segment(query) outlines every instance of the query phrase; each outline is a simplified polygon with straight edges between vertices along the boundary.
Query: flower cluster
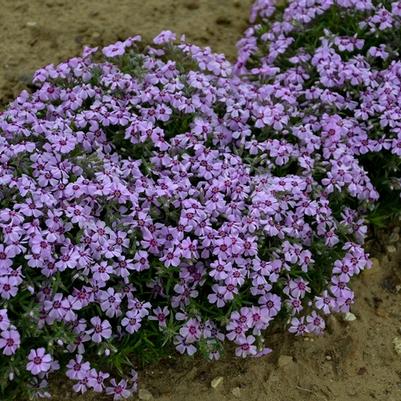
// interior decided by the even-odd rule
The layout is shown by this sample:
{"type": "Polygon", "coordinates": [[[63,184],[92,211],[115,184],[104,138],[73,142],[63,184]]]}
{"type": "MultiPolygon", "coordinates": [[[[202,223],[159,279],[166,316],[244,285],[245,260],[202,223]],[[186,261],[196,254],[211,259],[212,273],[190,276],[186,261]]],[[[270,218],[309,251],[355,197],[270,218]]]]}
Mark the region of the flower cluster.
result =
{"type": "MultiPolygon", "coordinates": [[[[401,108],[398,100],[401,95],[401,72],[399,35],[401,28],[401,1],[387,1],[376,5],[369,0],[321,0],[306,2],[295,0],[283,5],[272,0],[259,0],[254,4],[251,16],[252,24],[238,44],[238,60],[235,67],[237,72],[254,79],[290,88],[303,126],[310,118],[310,114],[316,118],[318,136],[332,136],[333,149],[340,143],[345,143],[352,155],[360,160],[375,187],[380,190],[383,197],[387,194],[386,209],[394,198],[392,191],[401,189],[400,167],[401,163],[401,108]]],[[[399,212],[399,199],[395,198],[395,209],[399,212]]]]}
{"type": "MultiPolygon", "coordinates": [[[[240,55],[234,67],[223,56],[190,44],[165,30],[147,47],[138,35],[100,50],[85,48],[83,54],[57,66],[50,65],[35,73],[36,92],[23,92],[0,116],[0,371],[3,388],[47,397],[47,377],[60,368],[74,383],[75,392],[105,392],[117,400],[129,397],[137,389],[136,363],[158,357],[172,346],[180,353],[192,354],[200,352],[210,359],[219,359],[225,341],[233,342],[237,357],[262,356],[271,352],[264,342],[264,332],[275,322],[297,335],[323,333],[327,314],[348,311],[354,300],[349,280],[371,264],[362,246],[367,229],[363,216],[379,196],[362,156],[387,150],[399,159],[398,85],[401,72],[397,62],[387,61],[393,51],[377,42],[366,54],[378,63],[372,68],[359,52],[366,50],[366,38],[324,32],[320,46],[311,52],[306,27],[330,6],[294,1],[284,10],[267,1],[257,1],[252,11],[252,20],[281,14],[268,30],[264,25],[253,25],[239,43],[240,55]]],[[[351,6],[365,17],[358,26],[370,34],[384,25],[397,24],[397,14],[360,3],[351,6]]]]}

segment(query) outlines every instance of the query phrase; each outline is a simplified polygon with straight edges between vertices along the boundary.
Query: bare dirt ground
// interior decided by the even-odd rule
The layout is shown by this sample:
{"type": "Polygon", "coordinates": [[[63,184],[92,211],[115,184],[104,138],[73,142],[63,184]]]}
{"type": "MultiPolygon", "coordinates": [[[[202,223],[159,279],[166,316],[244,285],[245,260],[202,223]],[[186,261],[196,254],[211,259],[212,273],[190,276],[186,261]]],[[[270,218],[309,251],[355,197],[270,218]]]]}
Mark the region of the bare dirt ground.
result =
{"type": "MultiPolygon", "coordinates": [[[[353,310],[357,320],[346,323],[339,318],[330,319],[328,332],[321,338],[298,338],[274,332],[265,340],[275,351],[266,358],[245,360],[227,358],[213,364],[199,359],[173,358],[140,373],[142,388],[151,393],[141,394],[162,401],[294,401],[401,401],[401,355],[396,353],[393,342],[395,338],[401,338],[401,243],[397,231],[391,235],[392,243],[372,240],[371,248],[375,258],[375,268],[365,273],[353,284],[358,298],[353,310]],[[223,380],[217,388],[211,388],[211,381],[220,376],[223,380]]],[[[106,44],[138,33],[149,39],[165,28],[185,33],[190,40],[202,45],[209,45],[216,51],[225,53],[231,58],[235,57],[235,43],[247,24],[247,15],[251,0],[33,0],[0,0],[0,104],[4,104],[15,96],[29,81],[35,69],[50,63],[55,63],[80,53],[84,44],[97,45],[106,44]]],[[[89,401],[100,400],[99,395],[87,394],[78,397],[72,394],[67,384],[55,383],[55,401],[89,401]]]]}
{"type": "Polygon", "coordinates": [[[151,39],[164,29],[169,29],[181,34],[185,33],[190,41],[203,45],[212,46],[215,51],[234,57],[236,41],[247,25],[248,10],[252,0],[0,0],[0,103],[9,100],[19,92],[30,79],[33,71],[49,63],[56,63],[74,55],[79,55],[84,44],[97,45],[108,44],[120,39],[124,39],[135,34],[140,34],[146,39],[151,39]]]}

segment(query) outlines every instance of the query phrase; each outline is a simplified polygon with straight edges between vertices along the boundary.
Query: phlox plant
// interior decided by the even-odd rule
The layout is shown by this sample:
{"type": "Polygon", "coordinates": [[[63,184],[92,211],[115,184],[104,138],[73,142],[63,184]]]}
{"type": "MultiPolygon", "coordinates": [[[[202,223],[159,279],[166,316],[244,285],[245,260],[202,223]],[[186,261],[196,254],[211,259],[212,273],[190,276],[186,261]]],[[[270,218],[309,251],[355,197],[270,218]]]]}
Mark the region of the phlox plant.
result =
{"type": "Polygon", "coordinates": [[[400,38],[401,34],[401,1],[341,0],[330,0],[277,2],[273,0],[257,0],[251,9],[251,25],[238,43],[238,58],[235,69],[238,73],[249,79],[290,87],[300,114],[300,125],[304,126],[313,114],[318,125],[317,135],[332,136],[333,148],[340,142],[345,143],[367,172],[372,183],[382,196],[378,204],[367,217],[370,223],[380,226],[401,213],[401,204],[399,196],[401,188],[401,110],[400,106],[401,86],[400,38]]]}
{"type": "MultiPolygon", "coordinates": [[[[221,55],[193,45],[165,30],[147,46],[138,35],[101,49],[85,48],[82,56],[38,70],[34,77],[35,91],[23,91],[0,116],[0,381],[2,398],[49,397],[47,381],[57,370],[68,377],[77,393],[89,391],[105,393],[116,400],[128,398],[138,389],[136,368],[174,351],[190,355],[200,353],[209,359],[218,359],[229,342],[236,357],[259,357],[271,352],[264,334],[271,325],[278,325],[297,335],[322,334],[329,313],[348,312],[355,299],[350,279],[372,265],[362,245],[368,229],[364,218],[379,198],[379,192],[367,170],[362,155],[375,152],[369,141],[377,141],[394,156],[391,130],[385,124],[378,140],[369,138],[366,152],[359,145],[369,134],[369,118],[361,125],[356,118],[358,87],[350,93],[321,89],[320,98],[306,85],[318,77],[318,56],[308,72],[302,72],[304,61],[294,67],[277,67],[261,46],[260,25],[251,27],[240,44],[240,57],[235,67],[221,55]]],[[[253,14],[268,18],[273,4],[257,1],[253,14]]]]}

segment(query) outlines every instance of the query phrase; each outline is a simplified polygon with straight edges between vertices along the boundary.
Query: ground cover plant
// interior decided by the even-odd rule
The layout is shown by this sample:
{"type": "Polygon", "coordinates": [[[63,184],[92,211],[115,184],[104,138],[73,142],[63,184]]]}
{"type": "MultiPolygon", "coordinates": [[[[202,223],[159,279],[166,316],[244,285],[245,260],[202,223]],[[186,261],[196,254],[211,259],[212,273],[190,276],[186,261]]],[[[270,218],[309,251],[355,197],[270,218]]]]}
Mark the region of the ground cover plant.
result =
{"type": "MultiPolygon", "coordinates": [[[[317,99],[301,67],[279,67],[259,56],[270,51],[269,46],[257,53],[260,26],[250,28],[240,46],[240,57],[235,69],[223,56],[176,39],[172,32],[163,32],[147,47],[137,36],[101,49],[86,48],[82,56],[38,71],[34,76],[35,92],[23,92],[0,116],[1,146],[0,345],[2,397],[47,397],[47,378],[59,369],[72,380],[75,392],[102,391],[117,400],[128,397],[138,389],[135,368],[169,353],[172,349],[191,355],[198,351],[210,359],[218,359],[228,341],[237,357],[262,356],[270,352],[264,333],[271,325],[280,325],[297,335],[322,333],[328,313],[349,311],[355,297],[349,286],[352,277],[371,265],[362,245],[367,229],[364,219],[383,190],[374,186],[359,150],[364,138],[360,127],[349,114],[354,111],[350,102],[330,104],[336,96],[327,92],[327,110],[317,99]],[[330,107],[340,112],[330,114],[330,107]]],[[[253,12],[268,17],[272,4],[257,1],[253,12]]],[[[357,88],[344,98],[359,96],[357,88]]],[[[392,145],[394,138],[385,138],[383,143],[392,145]]]]}

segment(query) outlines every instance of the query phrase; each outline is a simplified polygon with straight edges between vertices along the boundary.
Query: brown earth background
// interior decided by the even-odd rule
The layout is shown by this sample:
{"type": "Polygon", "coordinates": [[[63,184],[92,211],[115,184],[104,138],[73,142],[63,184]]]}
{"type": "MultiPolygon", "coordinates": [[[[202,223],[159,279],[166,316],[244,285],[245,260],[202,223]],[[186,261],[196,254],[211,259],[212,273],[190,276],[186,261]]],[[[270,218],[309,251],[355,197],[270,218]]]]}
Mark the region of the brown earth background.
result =
{"type": "MultiPolygon", "coordinates": [[[[163,401],[319,401],[401,401],[401,353],[395,351],[394,340],[401,337],[401,248],[399,228],[387,229],[385,235],[380,234],[369,242],[374,258],[374,269],[363,273],[354,283],[357,301],[352,311],[357,320],[346,322],[340,317],[330,317],[328,324],[328,332],[322,337],[295,338],[283,333],[271,333],[265,341],[275,351],[266,358],[245,360],[226,357],[217,363],[209,363],[198,358],[174,357],[140,372],[141,398],[163,401]],[[210,385],[216,378],[221,383],[215,388],[210,385]]],[[[251,0],[0,0],[0,105],[4,105],[29,84],[33,71],[47,64],[58,62],[79,54],[84,45],[104,45],[139,33],[148,40],[165,28],[187,36],[190,41],[205,46],[211,46],[216,52],[223,52],[231,59],[235,59],[235,43],[245,28],[251,0]]],[[[52,383],[55,401],[91,401],[102,399],[97,395],[88,393],[81,396],[75,396],[66,382],[52,383]]]]}

